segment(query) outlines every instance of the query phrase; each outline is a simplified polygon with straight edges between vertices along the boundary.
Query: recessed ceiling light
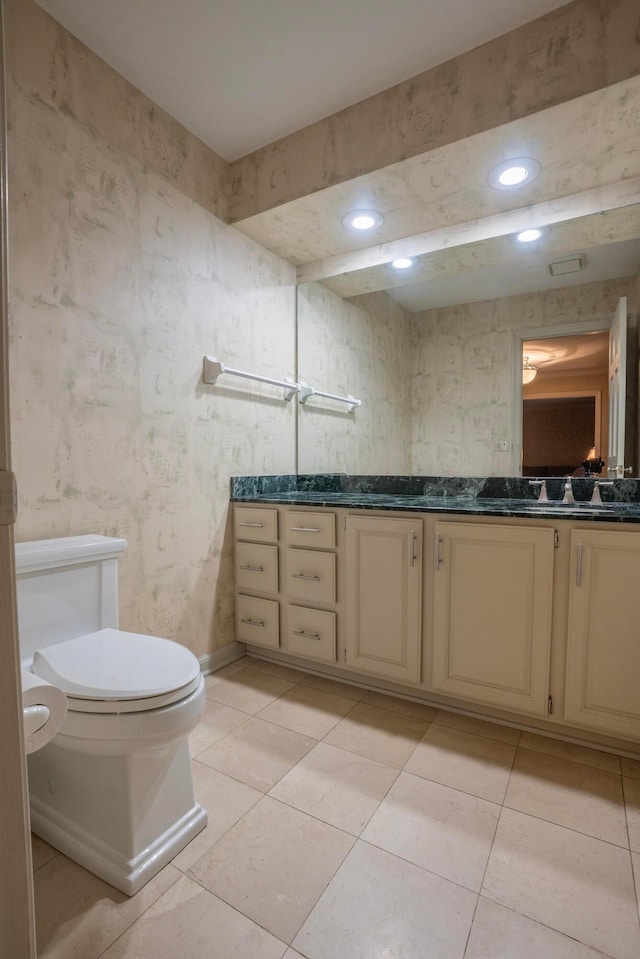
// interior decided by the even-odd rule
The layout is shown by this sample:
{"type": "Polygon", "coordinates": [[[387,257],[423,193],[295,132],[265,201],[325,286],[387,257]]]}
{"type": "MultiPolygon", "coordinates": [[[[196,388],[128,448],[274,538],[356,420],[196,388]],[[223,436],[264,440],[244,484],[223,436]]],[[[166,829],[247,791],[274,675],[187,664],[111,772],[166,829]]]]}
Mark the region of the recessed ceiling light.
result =
{"type": "Polygon", "coordinates": [[[540,165],[534,158],[518,157],[500,163],[490,171],[488,179],[490,185],[497,189],[504,190],[509,190],[517,188],[533,181],[538,175],[540,171],[540,165]]]}
{"type": "Polygon", "coordinates": [[[416,262],[415,258],[404,257],[400,257],[395,259],[391,262],[391,266],[398,270],[402,270],[409,269],[414,266],[416,262]]]}
{"type": "Polygon", "coordinates": [[[521,242],[526,243],[533,242],[537,240],[542,236],[542,232],[540,229],[533,228],[522,231],[517,235],[517,239],[521,242]]]}
{"type": "Polygon", "coordinates": [[[382,215],[375,211],[371,210],[357,210],[349,213],[343,218],[342,223],[347,229],[355,231],[368,231],[376,228],[382,225],[384,219],[382,215]]]}

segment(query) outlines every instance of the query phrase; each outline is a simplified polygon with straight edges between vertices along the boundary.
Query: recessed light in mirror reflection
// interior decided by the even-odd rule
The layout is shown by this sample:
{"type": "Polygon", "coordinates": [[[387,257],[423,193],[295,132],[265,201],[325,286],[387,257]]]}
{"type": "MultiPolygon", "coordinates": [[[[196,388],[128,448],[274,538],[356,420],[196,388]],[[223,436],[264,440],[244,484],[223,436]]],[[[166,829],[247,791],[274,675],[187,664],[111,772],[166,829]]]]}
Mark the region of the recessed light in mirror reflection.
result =
{"type": "Polygon", "coordinates": [[[519,187],[534,180],[540,172],[540,164],[533,158],[520,157],[507,160],[499,164],[490,171],[488,179],[490,185],[497,189],[508,190],[519,187]]]}
{"type": "Polygon", "coordinates": [[[515,186],[527,179],[528,173],[525,167],[519,165],[517,166],[509,167],[499,175],[498,179],[501,185],[506,186],[515,186]]]}
{"type": "Polygon", "coordinates": [[[520,242],[524,243],[528,243],[533,242],[539,239],[542,235],[542,231],[539,229],[527,229],[517,234],[517,238],[520,242]]]}
{"type": "Polygon", "coordinates": [[[342,223],[347,229],[360,232],[374,229],[380,226],[383,222],[383,216],[376,211],[368,210],[357,210],[349,213],[343,218],[342,223]]]}
{"type": "Polygon", "coordinates": [[[404,270],[409,269],[416,264],[416,259],[407,257],[400,257],[391,262],[392,267],[398,270],[404,270]]]}

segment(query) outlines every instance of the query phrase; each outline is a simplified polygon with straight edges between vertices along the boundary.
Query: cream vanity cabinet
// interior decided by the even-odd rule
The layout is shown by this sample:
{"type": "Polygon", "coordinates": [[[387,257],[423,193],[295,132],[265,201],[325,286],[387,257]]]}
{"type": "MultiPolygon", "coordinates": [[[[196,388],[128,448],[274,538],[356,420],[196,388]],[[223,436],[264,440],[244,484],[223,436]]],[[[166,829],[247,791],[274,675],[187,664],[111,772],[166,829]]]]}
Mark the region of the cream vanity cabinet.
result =
{"type": "Polygon", "coordinates": [[[322,662],[335,663],[337,656],[337,618],[335,610],[337,598],[336,514],[329,511],[305,511],[293,508],[284,510],[281,518],[283,527],[283,591],[284,620],[282,632],[282,646],[291,654],[322,662]]]}
{"type": "Polygon", "coordinates": [[[234,513],[236,610],[236,638],[242,642],[274,649],[322,662],[335,663],[337,656],[337,621],[336,612],[337,586],[335,513],[324,511],[235,506],[234,513]]]}
{"type": "Polygon", "coordinates": [[[235,507],[234,513],[236,609],[236,638],[243,642],[278,649],[280,644],[279,604],[277,598],[279,583],[278,531],[278,511],[274,508],[235,507]]]}
{"type": "Polygon", "coordinates": [[[640,740],[640,603],[638,599],[640,588],[640,533],[628,529],[623,531],[573,530],[571,536],[571,557],[565,701],[565,717],[568,722],[640,740]]]}
{"type": "Polygon", "coordinates": [[[422,519],[418,516],[408,518],[350,515],[346,519],[345,579],[346,591],[346,619],[345,664],[362,672],[402,682],[419,683],[420,677],[422,567],[422,519]]]}
{"type": "Polygon", "coordinates": [[[527,526],[438,522],[435,526],[434,561],[433,688],[450,696],[519,712],[546,714],[548,709],[554,554],[554,529],[527,526]]]}
{"type": "Polygon", "coordinates": [[[250,646],[261,646],[294,657],[341,667],[364,679],[368,676],[434,693],[457,704],[469,703],[517,716],[547,717],[551,695],[556,703],[552,723],[640,742],[640,546],[640,532],[631,527],[599,529],[599,524],[562,522],[558,535],[550,522],[532,524],[513,518],[506,522],[415,513],[383,514],[379,512],[285,506],[235,506],[236,637],[250,646]]]}

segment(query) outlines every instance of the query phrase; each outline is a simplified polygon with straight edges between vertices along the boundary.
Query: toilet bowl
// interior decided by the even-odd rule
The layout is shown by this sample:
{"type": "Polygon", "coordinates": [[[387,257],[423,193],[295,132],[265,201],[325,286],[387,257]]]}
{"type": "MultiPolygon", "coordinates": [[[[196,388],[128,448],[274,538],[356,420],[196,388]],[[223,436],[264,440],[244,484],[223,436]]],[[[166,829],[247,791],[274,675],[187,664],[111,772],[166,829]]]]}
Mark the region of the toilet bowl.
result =
{"type": "Polygon", "coordinates": [[[66,692],[68,712],[59,732],[48,745],[27,757],[32,830],[40,837],[129,896],[136,892],[206,826],[207,814],[194,799],[187,736],[200,719],[205,703],[204,681],[196,657],[184,647],[167,639],[117,630],[117,556],[127,547],[124,540],[98,536],[82,536],[16,544],[16,565],[21,665],[66,692]]]}

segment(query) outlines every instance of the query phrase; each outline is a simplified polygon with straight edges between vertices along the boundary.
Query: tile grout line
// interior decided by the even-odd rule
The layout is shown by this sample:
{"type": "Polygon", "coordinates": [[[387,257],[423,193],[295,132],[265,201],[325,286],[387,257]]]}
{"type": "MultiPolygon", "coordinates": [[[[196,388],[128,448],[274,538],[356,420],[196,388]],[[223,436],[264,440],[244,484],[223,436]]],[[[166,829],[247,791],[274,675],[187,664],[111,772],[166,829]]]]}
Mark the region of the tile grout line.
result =
{"type": "Polygon", "coordinates": [[[514,915],[537,924],[553,933],[561,936],[567,939],[571,942],[594,951],[604,959],[616,959],[616,957],[609,953],[605,953],[600,949],[582,941],[567,933],[559,930],[538,918],[519,912],[511,906],[490,897],[480,894],[478,898],[506,910],[514,915]]]}
{"type": "Polygon", "coordinates": [[[467,937],[463,954],[463,959],[467,954],[472,933],[480,901],[489,864],[494,847],[497,833],[504,808],[504,804],[518,753],[520,740],[522,736],[521,731],[516,743],[512,759],[509,774],[500,806],[500,811],[497,818],[496,823],[482,877],[480,882],[474,911],[467,937]]]}
{"type": "MultiPolygon", "coordinates": [[[[193,881],[208,893],[221,901],[248,920],[257,925],[275,938],[286,943],[286,948],[291,947],[291,943],[304,924],[341,867],[359,839],[345,830],[321,820],[316,817],[267,794],[264,795],[226,831],[224,835],[241,822],[263,799],[268,799],[288,809],[293,809],[297,812],[333,829],[337,830],[352,841],[351,845],[304,918],[288,943],[270,930],[263,926],[255,919],[243,912],[236,906],[229,902],[221,895],[212,891],[192,873],[195,863],[190,868],[188,872],[182,874],[193,881]]],[[[220,836],[210,849],[211,849],[224,837],[220,836]]],[[[207,850],[203,855],[207,855],[210,850],[207,850]]]]}
{"type": "MultiPolygon", "coordinates": [[[[172,867],[178,874],[175,878],[147,907],[140,915],[136,916],[132,922],[124,929],[117,936],[108,946],[95,957],[95,959],[100,959],[126,934],[135,926],[138,921],[142,919],[151,908],[171,889],[175,886],[175,884],[185,875],[176,867],[172,867]]],[[[171,865],[170,861],[167,865],[171,865]]]]}
{"type": "Polygon", "coordinates": [[[622,775],[622,784],[623,802],[625,813],[625,819],[629,849],[631,875],[633,890],[636,899],[638,919],[640,925],[640,872],[637,877],[634,867],[633,859],[634,851],[631,845],[631,835],[629,825],[629,820],[624,782],[625,777],[622,775]]]}
{"type": "Polygon", "coordinates": [[[544,752],[540,750],[535,750],[526,746],[518,745],[516,749],[538,756],[542,756],[585,769],[589,769],[602,774],[620,779],[622,778],[622,772],[613,772],[601,767],[581,762],[577,760],[562,756],[549,752],[544,752]]]}

